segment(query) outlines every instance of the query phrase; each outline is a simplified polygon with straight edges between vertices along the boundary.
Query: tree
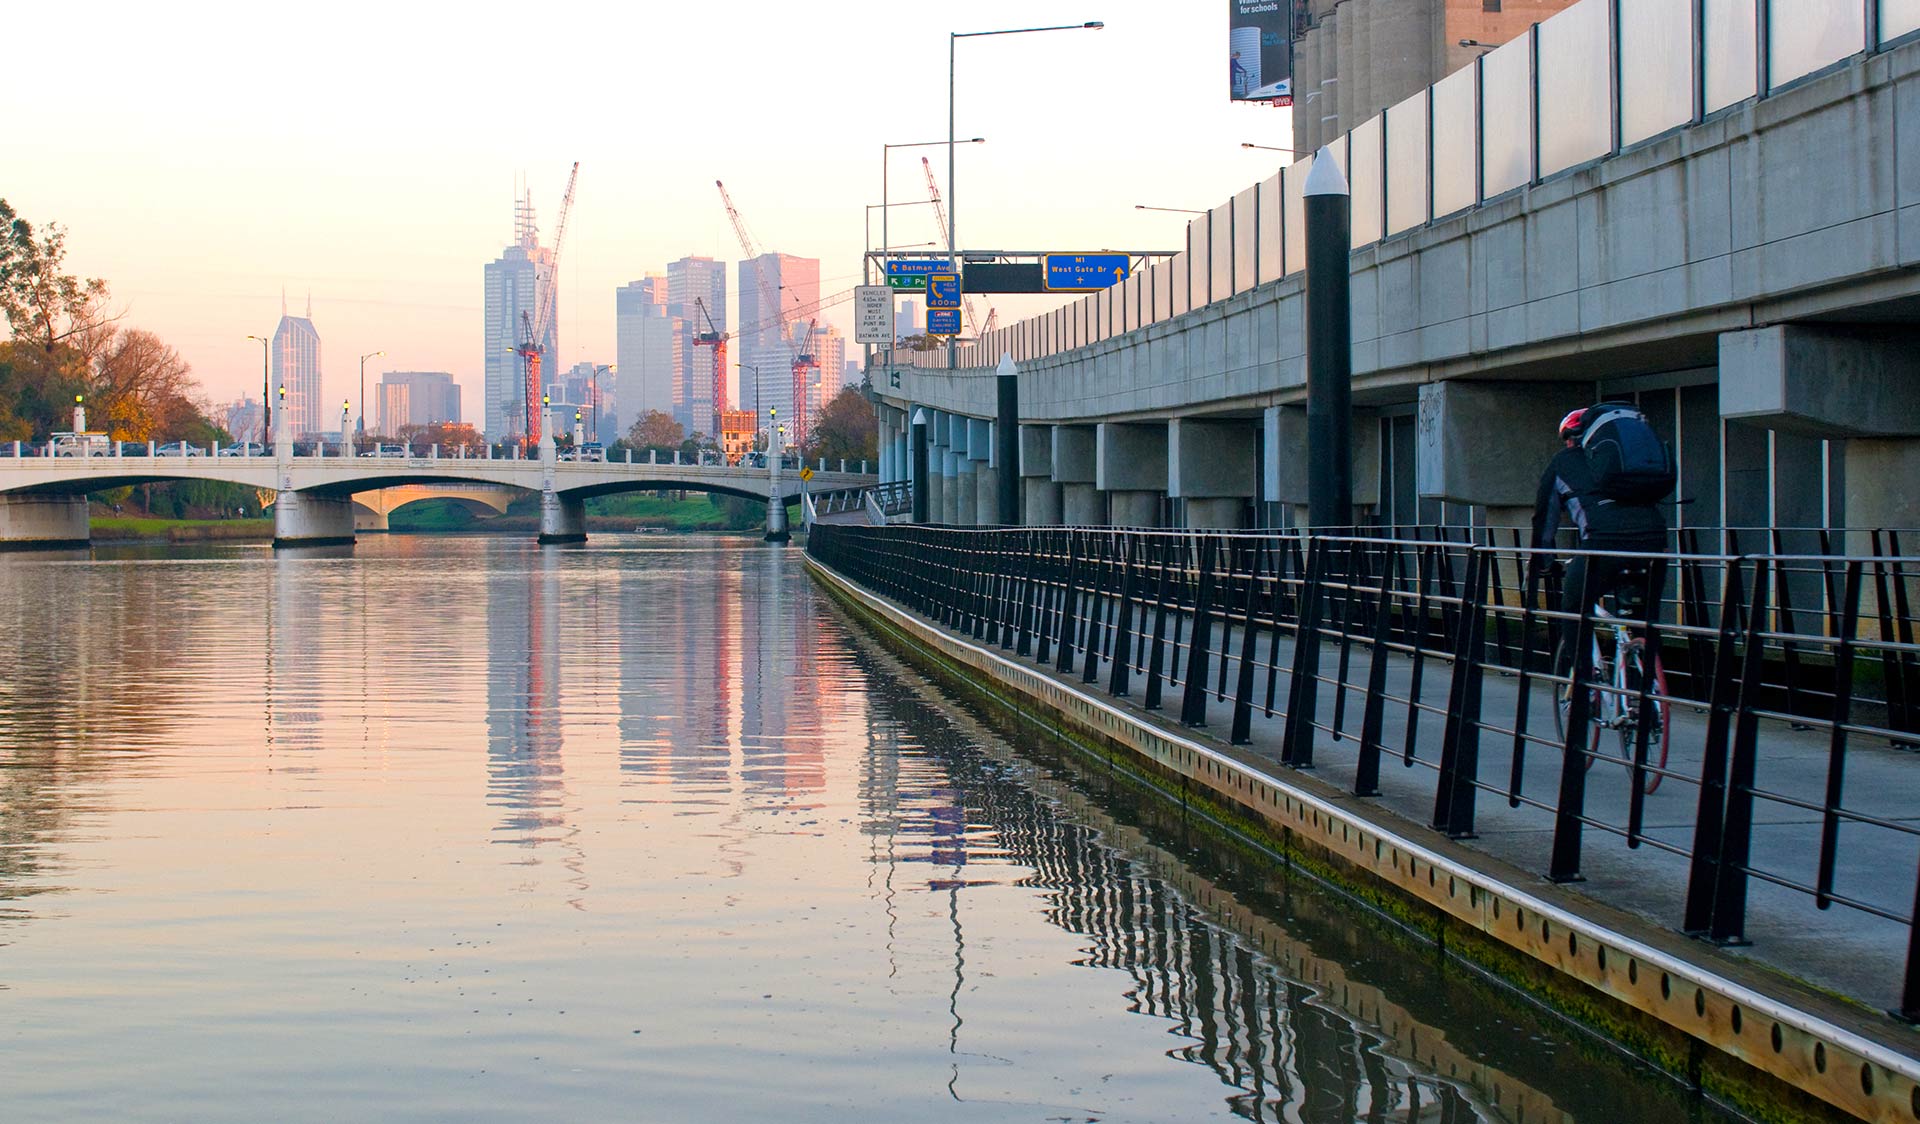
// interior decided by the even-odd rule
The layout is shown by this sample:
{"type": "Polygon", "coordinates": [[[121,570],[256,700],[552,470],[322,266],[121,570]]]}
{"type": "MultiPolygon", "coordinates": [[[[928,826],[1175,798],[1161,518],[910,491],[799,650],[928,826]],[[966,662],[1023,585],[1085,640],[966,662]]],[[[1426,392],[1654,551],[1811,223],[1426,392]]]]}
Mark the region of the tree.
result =
{"type": "Polygon", "coordinates": [[[470,423],[437,422],[425,425],[411,424],[401,426],[396,436],[399,442],[418,450],[426,450],[437,444],[443,456],[459,455],[458,450],[465,449],[469,457],[485,455],[486,441],[470,423]]]}
{"type": "Polygon", "coordinates": [[[86,385],[90,426],[110,433],[116,440],[187,440],[188,432],[204,421],[207,410],[189,366],[179,354],[152,332],[139,329],[105,330],[86,385]]]}
{"type": "Polygon", "coordinates": [[[871,402],[856,388],[848,387],[825,406],[812,427],[805,455],[810,459],[824,457],[830,460],[877,461],[877,418],[871,402]]]}
{"type": "Polygon", "coordinates": [[[104,312],[108,289],[106,281],[96,278],[84,280],[61,272],[65,257],[65,230],[50,222],[38,237],[32,226],[0,198],[0,314],[4,316],[14,339],[28,343],[49,357],[62,345],[83,344],[89,335],[118,318],[104,312]]]}
{"type": "Polygon", "coordinates": [[[670,415],[658,410],[648,410],[631,426],[626,439],[629,445],[637,449],[673,449],[681,446],[686,439],[684,427],[670,415]]]}

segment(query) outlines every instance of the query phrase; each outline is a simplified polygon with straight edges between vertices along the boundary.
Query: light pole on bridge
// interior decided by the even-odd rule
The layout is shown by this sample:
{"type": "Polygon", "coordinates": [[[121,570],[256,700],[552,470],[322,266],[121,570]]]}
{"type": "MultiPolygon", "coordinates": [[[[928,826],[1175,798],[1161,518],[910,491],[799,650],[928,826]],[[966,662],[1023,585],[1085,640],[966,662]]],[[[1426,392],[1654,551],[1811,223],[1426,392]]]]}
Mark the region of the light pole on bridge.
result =
{"type": "Polygon", "coordinates": [[[271,344],[269,338],[248,334],[247,339],[259,341],[263,346],[263,393],[261,407],[262,412],[261,429],[261,442],[263,449],[272,442],[270,423],[271,417],[270,368],[270,352],[271,344]]]}
{"type": "Polygon", "coordinates": [[[360,378],[360,396],[361,408],[358,420],[358,431],[361,436],[365,435],[364,412],[366,399],[365,378],[365,364],[368,358],[385,355],[384,349],[359,356],[360,378]]]}

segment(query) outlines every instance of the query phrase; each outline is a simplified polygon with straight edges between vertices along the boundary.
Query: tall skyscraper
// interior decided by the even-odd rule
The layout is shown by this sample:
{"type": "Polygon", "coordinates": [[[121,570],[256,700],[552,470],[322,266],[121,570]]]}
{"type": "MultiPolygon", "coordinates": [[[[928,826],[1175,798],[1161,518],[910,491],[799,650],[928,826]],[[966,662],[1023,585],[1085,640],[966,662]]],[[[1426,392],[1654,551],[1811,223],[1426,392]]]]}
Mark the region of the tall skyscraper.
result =
{"type": "Polygon", "coordinates": [[[846,360],[846,339],[832,325],[821,325],[816,331],[812,343],[812,352],[818,365],[809,378],[808,426],[817,421],[826,404],[842,391],[846,360]]]}
{"type": "Polygon", "coordinates": [[[806,330],[807,316],[783,325],[777,321],[784,311],[811,305],[819,300],[819,260],[769,252],[737,265],[741,309],[739,346],[742,368],[757,368],[759,389],[756,396],[747,377],[742,376],[741,397],[763,422],[770,407],[778,408],[782,417],[791,416],[793,405],[792,370],[795,343],[806,330]],[[761,290],[762,278],[776,305],[769,307],[761,290]]]}
{"type": "MultiPolygon", "coordinates": [[[[318,433],[322,430],[321,349],[320,339],[311,318],[311,301],[309,297],[306,317],[295,318],[287,314],[283,296],[283,313],[271,342],[271,378],[277,398],[281,387],[285,388],[285,397],[275,403],[275,411],[285,410],[285,421],[294,437],[318,433]]],[[[275,426],[281,424],[280,415],[275,415],[275,426]]]]}
{"type": "Polygon", "coordinates": [[[909,336],[920,334],[924,329],[924,321],[922,317],[919,302],[912,298],[896,299],[894,336],[903,339],[909,336]]]}
{"type": "Polygon", "coordinates": [[[401,427],[409,425],[431,425],[442,422],[457,423],[461,421],[460,388],[448,372],[385,372],[375,389],[376,423],[378,433],[390,437],[399,436],[401,427]]]}
{"type": "MultiPolygon", "coordinates": [[[[526,433],[526,397],[522,358],[511,350],[521,341],[523,318],[532,321],[552,281],[553,251],[540,246],[530,194],[516,204],[515,243],[505,249],[501,257],[485,266],[484,433],[493,441],[526,433]]],[[[545,351],[542,384],[551,381],[558,354],[557,325],[559,318],[556,292],[550,321],[541,335],[545,351]]]]}
{"type": "Polygon", "coordinates": [[[725,264],[710,258],[690,256],[668,264],[667,314],[680,322],[675,332],[679,351],[673,389],[673,414],[688,432],[716,435],[718,426],[713,414],[714,348],[694,345],[694,335],[706,331],[709,316],[716,332],[725,333],[728,329],[725,264]],[[696,305],[696,298],[705,305],[705,317],[696,305]]]}
{"type": "Polygon", "coordinates": [[[622,436],[649,409],[674,414],[676,373],[680,362],[681,319],[668,313],[669,279],[650,275],[616,290],[616,368],[610,394],[603,394],[602,435],[607,442],[622,436]]]}

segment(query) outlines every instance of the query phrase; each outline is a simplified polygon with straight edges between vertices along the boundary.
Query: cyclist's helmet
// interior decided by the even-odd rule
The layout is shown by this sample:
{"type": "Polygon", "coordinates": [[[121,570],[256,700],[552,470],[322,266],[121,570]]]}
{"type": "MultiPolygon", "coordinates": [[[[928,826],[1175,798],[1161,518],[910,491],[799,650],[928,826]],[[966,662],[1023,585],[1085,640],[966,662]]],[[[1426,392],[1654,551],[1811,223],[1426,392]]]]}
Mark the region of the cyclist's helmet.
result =
{"type": "Polygon", "coordinates": [[[1577,435],[1583,422],[1586,410],[1582,408],[1573,410],[1564,416],[1559,425],[1558,434],[1562,440],[1569,439],[1577,435]]]}

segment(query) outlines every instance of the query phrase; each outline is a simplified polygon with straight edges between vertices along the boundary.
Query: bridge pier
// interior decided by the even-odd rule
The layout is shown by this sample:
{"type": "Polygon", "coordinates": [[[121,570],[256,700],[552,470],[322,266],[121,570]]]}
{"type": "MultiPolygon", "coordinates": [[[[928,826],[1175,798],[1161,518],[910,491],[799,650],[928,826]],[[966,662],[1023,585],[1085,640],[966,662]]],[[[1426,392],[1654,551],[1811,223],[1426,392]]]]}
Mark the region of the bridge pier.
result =
{"type": "Polygon", "coordinates": [[[1244,420],[1174,419],[1168,426],[1168,494],[1185,502],[1185,526],[1192,529],[1240,529],[1244,523],[1245,501],[1255,496],[1257,461],[1254,424],[1244,420]]]}
{"type": "Polygon", "coordinates": [[[1096,487],[1109,495],[1109,520],[1114,526],[1155,527],[1160,525],[1160,501],[1168,485],[1168,429],[1166,423],[1123,423],[1101,422],[1096,429],[1096,487]]]}
{"type": "Polygon", "coordinates": [[[1059,488],[1061,499],[1059,522],[1070,527],[1106,524],[1105,505],[1095,486],[1096,472],[1096,433],[1093,425],[1057,425],[1052,427],[1051,480],[1059,488]]]}
{"type": "Polygon", "coordinates": [[[1008,521],[1031,526],[1058,525],[1061,518],[1060,487],[1052,481],[1052,427],[1043,425],[1021,425],[1019,429],[1020,454],[1018,468],[1023,491],[1022,500],[1023,512],[1008,521]]]}
{"type": "Polygon", "coordinates": [[[541,520],[538,541],[541,545],[585,542],[587,538],[585,520],[584,499],[546,489],[541,495],[541,520]]]}
{"type": "Polygon", "coordinates": [[[87,546],[90,540],[90,522],[86,496],[28,494],[0,495],[0,549],[24,549],[87,546]]]}
{"type": "MultiPolygon", "coordinates": [[[[1532,440],[1544,428],[1548,433],[1564,411],[1551,413],[1551,420],[1542,424],[1533,417],[1539,405],[1528,398],[1529,384],[1504,383],[1475,385],[1490,392],[1486,396],[1450,394],[1446,411],[1456,426],[1475,426],[1473,443],[1457,444],[1446,455],[1472,464],[1475,479],[1446,485],[1464,490],[1455,503],[1524,503],[1530,506],[1538,476],[1555,449],[1553,440],[1532,440]],[[1489,493],[1500,495],[1519,494],[1522,500],[1469,498],[1489,493]],[[1518,460],[1532,465],[1513,473],[1506,469],[1518,460]],[[1516,388],[1514,402],[1502,402],[1508,387],[1516,388]],[[1488,479],[1489,474],[1500,474],[1503,481],[1495,488],[1488,479]],[[1526,461],[1538,451],[1539,461],[1526,461]],[[1526,435],[1517,443],[1513,435],[1526,435]]],[[[1309,472],[1306,412],[1303,406],[1268,406],[1264,415],[1266,499],[1294,507],[1297,525],[1311,525],[1308,497],[1309,472]]],[[[1381,494],[1379,425],[1372,411],[1356,411],[1351,434],[1351,501],[1355,521],[1379,506],[1381,494]]],[[[1563,386],[1558,393],[1575,398],[1591,392],[1590,384],[1580,384],[1583,389],[1570,392],[1563,386]]],[[[1468,384],[1441,384],[1451,393],[1468,384]]],[[[1422,481],[1419,495],[1433,495],[1422,481]]],[[[1423,412],[1427,387],[1421,388],[1423,412]]]]}
{"type": "Polygon", "coordinates": [[[356,503],[355,508],[355,533],[386,533],[390,531],[390,511],[372,509],[356,503]]]}
{"type": "Polygon", "coordinates": [[[295,490],[281,490],[273,504],[275,528],[274,547],[352,544],[355,536],[355,505],[350,496],[327,496],[295,490]]]}

